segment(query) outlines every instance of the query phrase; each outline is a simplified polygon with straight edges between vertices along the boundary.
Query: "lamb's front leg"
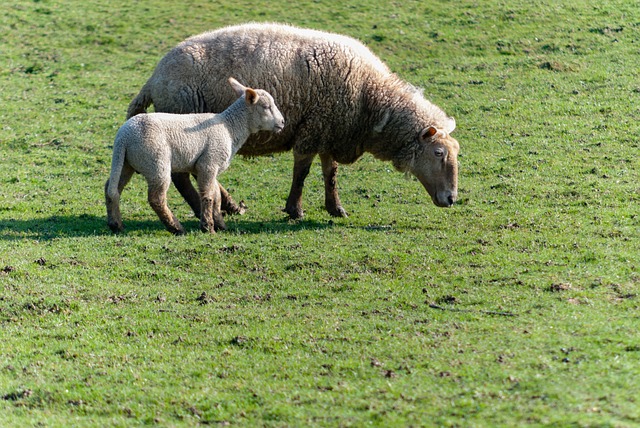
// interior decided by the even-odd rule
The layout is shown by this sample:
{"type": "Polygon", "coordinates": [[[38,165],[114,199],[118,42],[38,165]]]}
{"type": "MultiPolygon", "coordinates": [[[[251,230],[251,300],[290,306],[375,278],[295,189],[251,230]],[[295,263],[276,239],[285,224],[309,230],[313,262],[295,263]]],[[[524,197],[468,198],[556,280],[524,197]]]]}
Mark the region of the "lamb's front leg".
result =
{"type": "Polygon", "coordinates": [[[226,230],[226,226],[223,220],[221,209],[221,198],[219,185],[214,175],[198,173],[198,185],[200,192],[201,206],[200,229],[204,232],[214,233],[218,230],[226,230]]]}

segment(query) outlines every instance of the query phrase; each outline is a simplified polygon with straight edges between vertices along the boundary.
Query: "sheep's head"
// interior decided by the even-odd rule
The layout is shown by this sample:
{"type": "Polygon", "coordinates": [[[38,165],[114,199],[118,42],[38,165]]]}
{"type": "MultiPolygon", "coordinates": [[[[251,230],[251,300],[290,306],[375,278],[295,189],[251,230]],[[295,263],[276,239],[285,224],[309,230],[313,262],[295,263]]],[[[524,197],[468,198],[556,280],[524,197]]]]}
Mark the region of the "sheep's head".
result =
{"type": "Polygon", "coordinates": [[[455,128],[455,121],[451,118],[445,129],[440,129],[433,126],[429,126],[420,131],[417,136],[419,148],[406,171],[415,175],[430,195],[435,205],[442,207],[449,207],[453,205],[457,198],[458,166],[457,158],[460,147],[458,141],[449,135],[455,128]]]}
{"type": "Polygon", "coordinates": [[[244,97],[246,106],[249,110],[249,126],[251,132],[268,131],[279,133],[284,129],[284,119],[282,114],[277,107],[273,98],[267,91],[260,89],[254,89],[246,87],[233,78],[229,78],[229,83],[236,92],[239,97],[244,97]]]}

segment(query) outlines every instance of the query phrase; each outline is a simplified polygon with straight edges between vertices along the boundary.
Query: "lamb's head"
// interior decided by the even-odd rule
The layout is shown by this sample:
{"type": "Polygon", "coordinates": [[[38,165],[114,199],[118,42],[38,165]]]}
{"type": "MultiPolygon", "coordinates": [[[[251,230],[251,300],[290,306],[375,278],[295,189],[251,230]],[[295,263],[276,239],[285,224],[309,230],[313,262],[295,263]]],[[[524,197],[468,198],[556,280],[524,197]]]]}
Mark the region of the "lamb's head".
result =
{"type": "Polygon", "coordinates": [[[267,91],[260,89],[253,89],[242,85],[235,78],[229,78],[229,82],[239,97],[244,97],[246,106],[249,112],[249,126],[250,132],[254,133],[260,131],[269,131],[279,133],[284,129],[284,119],[282,114],[277,107],[273,98],[267,91]]]}
{"type": "Polygon", "coordinates": [[[430,195],[435,205],[442,207],[449,207],[453,205],[457,198],[458,164],[457,158],[460,147],[458,141],[449,135],[455,128],[455,122],[454,118],[448,118],[446,125],[441,128],[430,125],[420,131],[417,136],[418,148],[405,170],[415,175],[430,195]]]}

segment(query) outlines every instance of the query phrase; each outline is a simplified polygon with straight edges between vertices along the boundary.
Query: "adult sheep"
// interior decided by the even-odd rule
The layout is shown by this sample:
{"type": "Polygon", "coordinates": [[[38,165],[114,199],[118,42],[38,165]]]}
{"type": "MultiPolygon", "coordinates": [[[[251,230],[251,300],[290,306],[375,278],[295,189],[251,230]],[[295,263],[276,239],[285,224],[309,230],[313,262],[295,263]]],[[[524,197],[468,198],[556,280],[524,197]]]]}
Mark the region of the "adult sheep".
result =
{"type": "MultiPolygon", "coordinates": [[[[325,187],[325,207],[332,216],[348,216],[341,204],[337,189],[337,163],[352,163],[367,151],[380,160],[391,161],[396,169],[415,175],[438,207],[450,207],[457,199],[457,157],[460,144],[449,135],[455,128],[455,120],[423,97],[421,91],[400,79],[363,44],[349,37],[285,25],[253,23],[228,27],[191,37],[179,44],[161,59],[152,75],[128,107],[128,117],[144,112],[152,102],[156,111],[176,113],[220,112],[234,101],[234,93],[227,88],[227,79],[231,74],[250,86],[263,88],[272,94],[288,124],[279,135],[257,134],[251,137],[238,153],[253,156],[292,150],[294,155],[293,179],[285,210],[293,219],[303,217],[302,192],[305,179],[315,156],[320,156],[325,187]]],[[[172,175],[173,182],[198,216],[200,211],[198,195],[186,173],[172,175]]],[[[221,187],[223,210],[232,213],[242,212],[243,208],[234,203],[229,194],[221,187]]]]}

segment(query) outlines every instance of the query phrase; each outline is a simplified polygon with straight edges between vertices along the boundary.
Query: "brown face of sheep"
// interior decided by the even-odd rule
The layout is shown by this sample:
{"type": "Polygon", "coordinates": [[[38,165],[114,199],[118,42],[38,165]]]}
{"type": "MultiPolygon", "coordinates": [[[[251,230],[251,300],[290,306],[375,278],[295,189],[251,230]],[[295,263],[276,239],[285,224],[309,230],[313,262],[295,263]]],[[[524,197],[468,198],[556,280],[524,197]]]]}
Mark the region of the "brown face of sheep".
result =
{"type": "Polygon", "coordinates": [[[419,132],[418,139],[422,147],[420,154],[415,158],[410,168],[410,172],[415,175],[430,195],[434,204],[440,207],[449,207],[453,205],[457,198],[458,164],[457,158],[459,150],[459,143],[446,132],[431,126],[419,132]]]}

